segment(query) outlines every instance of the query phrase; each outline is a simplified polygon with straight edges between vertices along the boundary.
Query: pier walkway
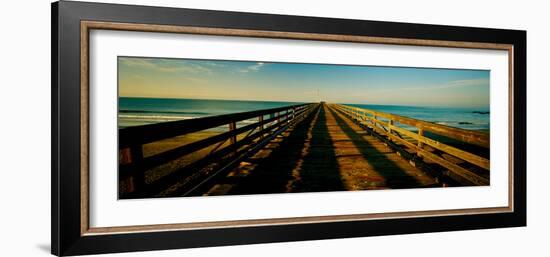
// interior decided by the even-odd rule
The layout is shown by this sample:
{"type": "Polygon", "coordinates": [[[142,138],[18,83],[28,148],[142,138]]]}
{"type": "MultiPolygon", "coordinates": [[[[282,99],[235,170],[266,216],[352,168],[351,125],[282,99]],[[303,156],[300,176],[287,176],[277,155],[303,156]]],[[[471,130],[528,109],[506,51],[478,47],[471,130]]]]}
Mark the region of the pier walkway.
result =
{"type": "Polygon", "coordinates": [[[478,186],[489,185],[489,133],[454,128],[392,114],[337,104],[329,104],[322,102],[178,121],[124,128],[119,130],[119,199],[208,195],[262,194],[271,193],[344,191],[455,186],[478,186]],[[224,132],[211,132],[222,127],[229,129],[224,132]]]}
{"type": "Polygon", "coordinates": [[[279,136],[256,154],[242,162],[217,184],[208,191],[209,195],[292,192],[339,191],[393,188],[409,188],[433,186],[437,185],[436,181],[417,168],[413,166],[383,142],[371,135],[345,115],[329,105],[323,104],[307,121],[279,136]]]}

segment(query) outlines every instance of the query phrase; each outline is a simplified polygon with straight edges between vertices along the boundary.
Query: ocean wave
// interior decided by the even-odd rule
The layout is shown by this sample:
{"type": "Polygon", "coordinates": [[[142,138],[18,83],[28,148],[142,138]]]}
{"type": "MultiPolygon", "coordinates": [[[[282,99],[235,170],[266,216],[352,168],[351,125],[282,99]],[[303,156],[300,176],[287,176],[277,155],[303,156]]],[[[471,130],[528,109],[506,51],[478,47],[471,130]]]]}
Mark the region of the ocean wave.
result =
{"type": "Polygon", "coordinates": [[[155,121],[165,121],[182,120],[198,118],[199,117],[193,116],[177,116],[157,115],[124,115],[118,114],[119,119],[136,120],[140,120],[144,121],[148,120],[155,121]]]}
{"type": "Polygon", "coordinates": [[[124,110],[119,110],[119,113],[153,113],[172,114],[182,114],[201,115],[208,115],[212,114],[207,112],[187,111],[164,111],[144,110],[126,110],[122,109],[124,110]]]}
{"type": "Polygon", "coordinates": [[[490,124],[485,122],[464,121],[463,121],[441,121],[437,122],[434,122],[434,123],[446,126],[459,128],[464,129],[472,130],[487,129],[490,127],[490,124]]]}
{"type": "Polygon", "coordinates": [[[490,125],[487,123],[480,122],[466,121],[434,121],[434,123],[442,125],[450,126],[457,125],[490,125]]]}

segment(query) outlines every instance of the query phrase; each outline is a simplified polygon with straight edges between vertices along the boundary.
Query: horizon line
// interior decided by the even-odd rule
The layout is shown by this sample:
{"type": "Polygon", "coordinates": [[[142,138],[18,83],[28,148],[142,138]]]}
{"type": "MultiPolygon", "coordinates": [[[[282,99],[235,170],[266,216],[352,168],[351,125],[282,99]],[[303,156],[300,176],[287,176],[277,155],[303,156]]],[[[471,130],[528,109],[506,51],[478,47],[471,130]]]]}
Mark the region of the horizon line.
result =
{"type": "Polygon", "coordinates": [[[355,103],[337,102],[323,101],[325,100],[317,101],[299,101],[277,100],[269,100],[247,99],[234,99],[200,98],[192,98],[170,97],[159,97],[137,96],[120,96],[119,94],[118,98],[134,98],[157,99],[164,99],[187,100],[203,100],[226,101],[238,101],[261,102],[276,102],[299,103],[318,103],[322,102],[338,104],[353,105],[362,105],[385,106],[390,106],[413,107],[417,107],[440,108],[485,108],[490,109],[490,105],[488,106],[462,106],[440,105],[416,105],[412,104],[408,105],[404,104],[394,104],[366,103],[355,103]]]}

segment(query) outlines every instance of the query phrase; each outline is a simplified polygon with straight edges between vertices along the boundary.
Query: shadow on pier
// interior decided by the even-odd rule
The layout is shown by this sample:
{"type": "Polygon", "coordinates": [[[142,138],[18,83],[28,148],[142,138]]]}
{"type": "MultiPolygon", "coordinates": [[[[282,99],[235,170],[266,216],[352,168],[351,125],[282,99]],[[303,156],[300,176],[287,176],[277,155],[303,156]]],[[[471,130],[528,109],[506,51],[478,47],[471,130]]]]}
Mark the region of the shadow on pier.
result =
{"type": "Polygon", "coordinates": [[[228,176],[222,179],[205,194],[211,195],[298,192],[342,191],[353,190],[395,188],[411,188],[435,184],[436,182],[421,171],[411,165],[383,143],[370,135],[337,110],[323,104],[318,110],[300,124],[272,142],[266,147],[231,171],[228,176]]]}
{"type": "Polygon", "coordinates": [[[455,128],[392,114],[337,104],[322,103],[301,104],[276,108],[125,128],[119,131],[119,195],[120,199],[209,195],[230,195],[302,192],[320,192],[474,185],[489,185],[489,134],[455,128]],[[181,144],[178,138],[221,126],[227,126],[229,130],[181,144]],[[152,153],[145,151],[155,145],[169,144],[162,140],[177,138],[169,143],[177,146],[163,151],[152,153]],[[416,128],[416,130],[407,130],[396,123],[416,128]],[[444,141],[440,138],[449,138],[453,141],[444,141]],[[256,121],[242,124],[243,120],[256,121]],[[441,137],[431,137],[435,133],[441,137]]]}

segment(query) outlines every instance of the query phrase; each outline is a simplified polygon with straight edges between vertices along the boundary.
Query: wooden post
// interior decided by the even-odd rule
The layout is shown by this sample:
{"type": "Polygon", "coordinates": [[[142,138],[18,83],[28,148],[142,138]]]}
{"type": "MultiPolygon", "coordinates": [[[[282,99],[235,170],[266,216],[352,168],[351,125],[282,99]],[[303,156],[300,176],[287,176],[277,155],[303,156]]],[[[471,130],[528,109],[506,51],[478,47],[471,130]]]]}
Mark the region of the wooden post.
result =
{"type": "Polygon", "coordinates": [[[420,152],[422,149],[423,145],[422,140],[424,132],[423,128],[419,128],[418,132],[418,136],[417,151],[417,156],[420,157],[421,157],[421,153],[420,152]]]}
{"type": "Polygon", "coordinates": [[[119,163],[122,165],[131,163],[131,157],[130,148],[125,148],[120,150],[120,154],[119,163]]]}
{"type": "MultiPolygon", "coordinates": [[[[261,124],[260,127],[260,132],[258,133],[261,133],[260,138],[262,139],[264,138],[264,134],[263,132],[264,128],[264,124],[261,124]]],[[[264,115],[260,115],[262,116],[259,116],[259,122],[262,123],[264,119],[264,115]]]]}
{"type": "MultiPolygon", "coordinates": [[[[237,135],[235,134],[230,137],[230,143],[232,147],[237,141],[237,135]]],[[[230,123],[229,124],[229,130],[230,132],[235,130],[236,128],[236,122],[232,122],[230,123]]],[[[233,151],[234,153],[231,155],[235,155],[238,149],[236,147],[233,151]]]]}
{"type": "MultiPolygon", "coordinates": [[[[230,123],[229,124],[229,130],[230,132],[235,130],[236,128],[236,122],[232,122],[230,123]]],[[[230,142],[231,144],[235,144],[237,140],[237,135],[232,135],[230,138],[230,142]]]]}
{"type": "Polygon", "coordinates": [[[391,118],[388,122],[388,138],[391,142],[392,140],[392,139],[391,135],[392,131],[391,127],[393,126],[394,122],[391,118]]]}
{"type": "Polygon", "coordinates": [[[134,145],[129,148],[129,161],[134,164],[136,168],[133,172],[133,174],[130,179],[128,186],[128,192],[139,192],[143,190],[145,185],[145,175],[144,170],[142,170],[139,164],[143,159],[143,152],[142,145],[134,145]]]}

